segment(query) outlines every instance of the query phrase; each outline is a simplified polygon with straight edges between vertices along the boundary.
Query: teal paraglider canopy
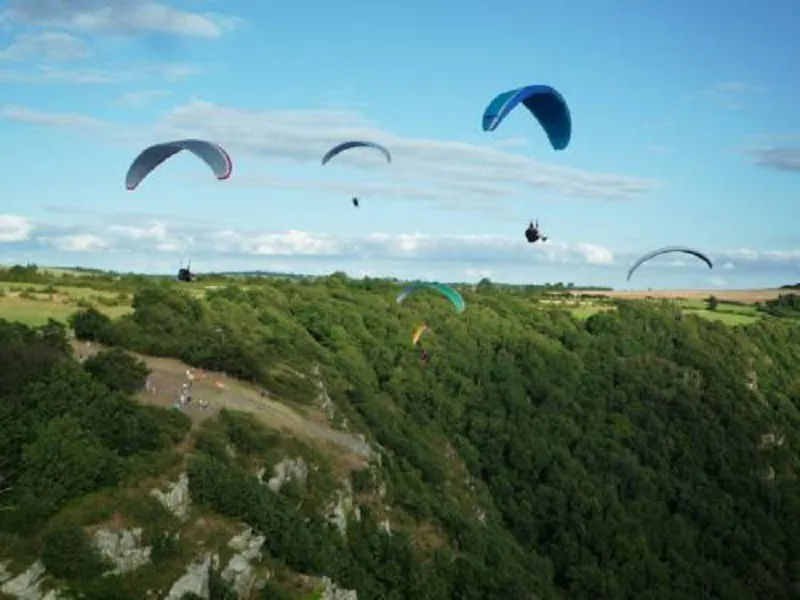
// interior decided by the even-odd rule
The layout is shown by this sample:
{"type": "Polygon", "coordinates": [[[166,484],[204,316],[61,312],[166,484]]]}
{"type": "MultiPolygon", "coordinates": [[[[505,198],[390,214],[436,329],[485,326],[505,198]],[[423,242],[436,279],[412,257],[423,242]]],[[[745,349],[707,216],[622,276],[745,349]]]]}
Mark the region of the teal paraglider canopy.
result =
{"type": "Polygon", "coordinates": [[[187,139],[155,144],[150,146],[141,152],[130,166],[126,176],[126,186],[128,190],[134,190],[151,172],[165,161],[182,150],[187,150],[205,162],[218,180],[224,180],[230,177],[233,167],[231,159],[227,152],[217,144],[203,140],[195,139],[187,139]]]}
{"type": "Polygon", "coordinates": [[[536,118],[545,132],[554,150],[564,150],[570,143],[572,126],[570,110],[563,96],[555,89],[546,85],[532,85],[498,94],[489,104],[484,112],[482,124],[484,131],[494,131],[503,121],[519,104],[523,104],[536,118]]]}
{"type": "Polygon", "coordinates": [[[388,162],[391,163],[392,159],[391,154],[387,148],[375,142],[363,141],[358,141],[354,140],[341,143],[332,148],[323,156],[322,161],[323,165],[327,164],[331,159],[343,151],[358,147],[371,148],[377,150],[383,154],[388,162]]]}
{"type": "Polygon", "coordinates": [[[462,313],[466,309],[466,304],[460,293],[449,285],[439,283],[417,282],[411,284],[404,288],[402,292],[398,295],[396,300],[398,304],[402,304],[407,297],[422,290],[429,289],[437,292],[449,300],[454,306],[458,313],[462,313]]]}

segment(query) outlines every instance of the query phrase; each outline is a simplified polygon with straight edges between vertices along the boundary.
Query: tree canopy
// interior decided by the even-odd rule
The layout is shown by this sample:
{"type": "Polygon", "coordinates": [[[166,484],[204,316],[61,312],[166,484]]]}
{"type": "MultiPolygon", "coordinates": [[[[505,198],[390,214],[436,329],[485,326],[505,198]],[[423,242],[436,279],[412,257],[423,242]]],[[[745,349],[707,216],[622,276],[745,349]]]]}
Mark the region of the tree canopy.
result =
{"type": "MultiPolygon", "coordinates": [[[[30,328],[0,320],[0,472],[20,509],[0,514],[3,530],[24,536],[53,527],[69,503],[88,493],[129,485],[143,458],[168,451],[187,434],[190,425],[182,413],[145,406],[131,398],[148,371],[123,350],[172,358],[254,382],[278,398],[309,405],[318,393],[309,374],[318,372],[341,416],[381,454],[381,465],[351,474],[358,497],[377,496],[383,481],[386,501],[398,514],[392,535],[383,533],[379,515],[367,506],[344,538],[326,524],[313,500],[270,492],[252,473],[247,457],[267,454],[276,440],[259,424],[229,411],[199,433],[188,467],[193,500],[225,517],[243,521],[266,535],[269,554],[291,571],[328,576],[369,598],[673,598],[788,599],[800,596],[800,485],[797,478],[800,441],[800,327],[778,318],[736,328],[684,314],[672,304],[625,302],[582,321],[561,310],[548,308],[536,292],[498,290],[489,284],[460,290],[469,308],[460,316],[434,294],[397,307],[398,286],[390,281],[333,277],[309,281],[266,279],[210,290],[201,298],[172,285],[148,284],[137,288],[132,314],[113,320],[89,308],[70,319],[77,335],[112,347],[81,365],[70,353],[62,327],[30,328]],[[424,320],[432,329],[425,341],[431,360],[424,365],[410,342],[413,329],[424,320]],[[232,443],[236,458],[223,450],[232,443]]],[[[63,532],[48,534],[63,547],[71,538],[63,532]]]]}

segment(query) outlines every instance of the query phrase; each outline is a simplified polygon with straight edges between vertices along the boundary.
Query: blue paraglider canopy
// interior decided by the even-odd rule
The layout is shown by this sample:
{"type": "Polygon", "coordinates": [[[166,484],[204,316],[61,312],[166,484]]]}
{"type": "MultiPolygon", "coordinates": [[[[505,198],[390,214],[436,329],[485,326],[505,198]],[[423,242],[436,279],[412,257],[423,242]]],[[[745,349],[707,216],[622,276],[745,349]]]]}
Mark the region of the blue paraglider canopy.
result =
{"type": "Polygon", "coordinates": [[[498,94],[489,104],[484,112],[482,125],[484,131],[494,131],[514,108],[522,104],[534,115],[544,130],[554,150],[564,150],[570,143],[572,126],[570,110],[563,96],[555,89],[546,85],[532,85],[498,94]]]}

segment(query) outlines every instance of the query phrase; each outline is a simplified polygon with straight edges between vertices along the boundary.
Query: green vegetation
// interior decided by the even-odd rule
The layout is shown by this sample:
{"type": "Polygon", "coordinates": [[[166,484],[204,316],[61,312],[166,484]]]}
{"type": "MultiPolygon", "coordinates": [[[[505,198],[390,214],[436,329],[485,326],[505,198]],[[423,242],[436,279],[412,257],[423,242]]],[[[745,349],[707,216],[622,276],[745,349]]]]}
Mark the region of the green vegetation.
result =
{"type": "Polygon", "coordinates": [[[800,295],[793,293],[781,294],[778,298],[766,302],[758,308],[762,312],[772,316],[784,318],[790,318],[795,319],[800,318],[800,295]]]}
{"type": "MultiPolygon", "coordinates": [[[[146,590],[168,587],[203,546],[221,548],[237,522],[265,535],[265,566],[275,575],[257,597],[309,598],[314,592],[301,574],[327,576],[365,599],[667,598],[786,599],[800,597],[800,427],[800,327],[776,317],[730,326],[691,313],[730,319],[736,307],[703,304],[682,310],[675,302],[604,302],[602,311],[577,317],[542,290],[483,285],[460,289],[469,307],[460,317],[439,295],[420,293],[398,308],[395,282],[370,279],[355,281],[336,274],[316,279],[253,279],[198,294],[168,281],[118,282],[132,297],[130,313],[112,318],[97,306],[83,307],[69,319],[77,337],[112,347],[81,364],[71,356],[64,326],[52,320],[36,329],[0,322],[0,474],[11,491],[0,499],[16,509],[0,512],[0,548],[11,548],[19,562],[41,556],[58,585],[99,598],[118,589],[142,598],[146,590]],[[321,445],[289,438],[247,414],[225,410],[191,431],[185,413],[136,403],[129,394],[143,385],[147,369],[122,350],[167,357],[251,381],[291,406],[315,407],[320,380],[337,408],[336,421],[364,434],[379,456],[368,467],[321,445]],[[104,560],[89,542],[88,532],[116,515],[130,525],[140,525],[154,549],[151,563],[130,574],[101,578],[104,560]],[[147,488],[187,471],[194,517],[181,523],[148,494],[147,488]],[[258,476],[288,456],[300,456],[311,466],[305,483],[293,482],[274,492],[258,476]],[[324,517],[344,478],[350,479],[361,519],[351,514],[344,536],[324,517]],[[425,320],[432,330],[425,340],[431,363],[423,365],[409,341],[413,327],[425,320]]],[[[215,598],[230,591],[215,571],[215,598]]]]}

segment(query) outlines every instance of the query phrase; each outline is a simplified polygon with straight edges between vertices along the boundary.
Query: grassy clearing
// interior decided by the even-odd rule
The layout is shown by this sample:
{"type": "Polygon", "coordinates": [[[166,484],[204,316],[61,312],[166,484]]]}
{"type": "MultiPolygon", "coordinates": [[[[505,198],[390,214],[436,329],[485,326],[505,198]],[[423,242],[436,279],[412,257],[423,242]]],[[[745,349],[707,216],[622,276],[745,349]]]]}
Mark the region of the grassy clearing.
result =
{"type": "Polygon", "coordinates": [[[702,309],[700,310],[686,310],[686,314],[693,314],[711,320],[715,320],[729,326],[750,324],[760,319],[758,315],[751,315],[734,312],[711,311],[702,309]]]}
{"type": "MultiPolygon", "coordinates": [[[[772,288],[770,289],[731,290],[710,289],[706,290],[651,290],[627,291],[623,290],[613,291],[595,291],[589,292],[593,295],[619,299],[636,300],[642,300],[650,298],[656,299],[689,300],[702,301],[713,295],[721,302],[731,301],[751,304],[768,301],[776,298],[780,295],[790,292],[791,290],[772,288]]],[[[576,296],[586,294],[586,291],[573,291],[572,294],[576,296]]]]}
{"type": "Polygon", "coordinates": [[[613,307],[598,305],[593,306],[585,306],[569,309],[569,312],[578,319],[585,320],[597,313],[615,309],[613,307]]]}
{"type": "MultiPolygon", "coordinates": [[[[707,303],[699,299],[681,299],[676,302],[685,313],[693,314],[706,319],[715,320],[731,326],[751,323],[762,318],[755,305],[744,305],[730,304],[721,302],[716,311],[708,310],[707,303]]],[[[584,320],[597,313],[608,310],[614,310],[614,307],[602,302],[583,301],[577,306],[575,302],[566,301],[559,304],[578,319],[584,320]]]]}
{"type": "Polygon", "coordinates": [[[77,306],[65,304],[59,304],[27,299],[13,298],[0,298],[0,318],[23,323],[30,326],[39,326],[44,324],[50,319],[65,323],[70,315],[77,310],[77,306]]]}
{"type": "Polygon", "coordinates": [[[0,292],[11,295],[21,295],[38,297],[43,295],[44,299],[53,299],[50,297],[57,297],[71,301],[88,300],[94,298],[115,298],[118,294],[112,292],[94,289],[90,287],[60,286],[20,284],[16,283],[0,282],[0,292]]]}
{"type": "MultiPolygon", "coordinates": [[[[749,315],[754,317],[759,315],[757,306],[753,304],[738,304],[720,301],[717,306],[716,312],[725,313],[749,315]]],[[[685,310],[695,310],[697,311],[708,310],[708,303],[702,300],[696,299],[682,300],[678,301],[679,306],[685,310]]]]}
{"type": "Polygon", "coordinates": [[[108,292],[102,292],[88,288],[40,286],[23,286],[5,283],[0,285],[0,318],[24,323],[33,326],[43,325],[50,319],[65,323],[70,315],[81,308],[81,304],[90,303],[111,317],[117,317],[131,311],[130,300],[108,292]]]}

